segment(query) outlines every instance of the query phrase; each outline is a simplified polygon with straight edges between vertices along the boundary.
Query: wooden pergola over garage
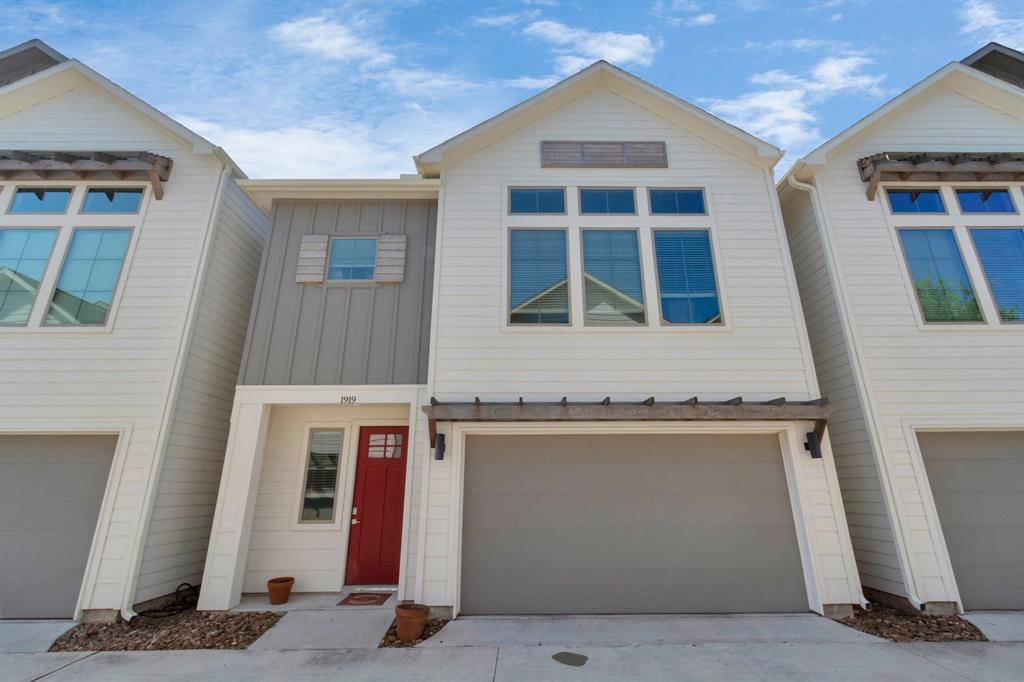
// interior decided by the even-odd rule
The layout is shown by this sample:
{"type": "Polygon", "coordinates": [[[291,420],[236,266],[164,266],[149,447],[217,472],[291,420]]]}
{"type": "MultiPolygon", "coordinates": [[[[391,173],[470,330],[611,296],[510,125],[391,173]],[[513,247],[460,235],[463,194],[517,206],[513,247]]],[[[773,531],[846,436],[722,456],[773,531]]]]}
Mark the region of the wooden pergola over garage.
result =
{"type": "Polygon", "coordinates": [[[69,180],[74,181],[89,180],[140,181],[150,182],[155,197],[159,201],[163,196],[163,182],[168,180],[174,160],[167,157],[144,151],[42,151],[0,150],[0,180],[69,180]]]}

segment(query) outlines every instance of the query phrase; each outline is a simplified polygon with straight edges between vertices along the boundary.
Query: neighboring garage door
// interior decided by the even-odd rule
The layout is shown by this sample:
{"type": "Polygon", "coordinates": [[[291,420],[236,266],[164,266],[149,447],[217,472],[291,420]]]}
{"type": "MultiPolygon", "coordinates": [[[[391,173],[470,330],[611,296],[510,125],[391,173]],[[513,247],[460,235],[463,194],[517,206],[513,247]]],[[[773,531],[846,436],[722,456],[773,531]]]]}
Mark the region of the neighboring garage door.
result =
{"type": "Polygon", "coordinates": [[[114,436],[6,436],[0,436],[0,618],[64,618],[73,616],[117,440],[114,436]]]}
{"type": "Polygon", "coordinates": [[[519,435],[466,437],[460,612],[468,614],[807,612],[808,603],[778,437],[771,435],[519,435]]]}
{"type": "Polygon", "coordinates": [[[1024,610],[1024,431],[987,432],[922,432],[917,436],[963,606],[968,610],[1024,610]]]}

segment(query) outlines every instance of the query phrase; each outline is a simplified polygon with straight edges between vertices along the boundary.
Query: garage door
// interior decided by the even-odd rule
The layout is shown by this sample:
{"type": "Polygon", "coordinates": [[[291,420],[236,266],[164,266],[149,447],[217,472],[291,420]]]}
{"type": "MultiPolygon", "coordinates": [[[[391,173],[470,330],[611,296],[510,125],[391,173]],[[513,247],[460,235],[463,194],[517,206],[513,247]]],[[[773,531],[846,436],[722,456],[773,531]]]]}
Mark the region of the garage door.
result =
{"type": "Polygon", "coordinates": [[[1024,431],[1008,432],[938,432],[918,434],[918,439],[963,606],[966,610],[1003,609],[1024,609],[1024,431]]]}
{"type": "Polygon", "coordinates": [[[116,436],[0,436],[0,618],[63,618],[73,616],[116,444],[116,436]]]}
{"type": "Polygon", "coordinates": [[[521,436],[468,436],[466,445],[461,592],[462,614],[807,612],[808,604],[778,438],[770,435],[717,436],[527,435],[521,436]]]}

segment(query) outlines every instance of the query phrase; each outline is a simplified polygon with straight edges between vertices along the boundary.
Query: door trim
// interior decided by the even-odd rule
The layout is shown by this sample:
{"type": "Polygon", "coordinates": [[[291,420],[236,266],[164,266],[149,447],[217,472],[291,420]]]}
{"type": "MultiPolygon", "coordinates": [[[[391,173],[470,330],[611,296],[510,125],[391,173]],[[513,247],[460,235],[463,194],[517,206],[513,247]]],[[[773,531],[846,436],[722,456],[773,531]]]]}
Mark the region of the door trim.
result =
{"type": "Polygon", "coordinates": [[[812,518],[804,476],[798,474],[797,468],[803,465],[824,467],[836,523],[845,539],[840,538],[843,560],[849,592],[848,603],[863,603],[863,597],[840,497],[829,445],[822,445],[828,453],[828,460],[800,460],[809,457],[801,446],[800,422],[685,422],[594,422],[590,423],[544,422],[531,423],[453,422],[445,425],[451,436],[451,519],[449,523],[447,580],[448,589],[447,602],[453,605],[453,619],[460,613],[461,589],[463,504],[465,465],[465,443],[467,435],[579,435],[605,433],[647,435],[664,434],[777,434],[794,520],[809,608],[820,615],[823,611],[823,597],[826,593],[820,555],[815,536],[808,525],[812,518]]]}

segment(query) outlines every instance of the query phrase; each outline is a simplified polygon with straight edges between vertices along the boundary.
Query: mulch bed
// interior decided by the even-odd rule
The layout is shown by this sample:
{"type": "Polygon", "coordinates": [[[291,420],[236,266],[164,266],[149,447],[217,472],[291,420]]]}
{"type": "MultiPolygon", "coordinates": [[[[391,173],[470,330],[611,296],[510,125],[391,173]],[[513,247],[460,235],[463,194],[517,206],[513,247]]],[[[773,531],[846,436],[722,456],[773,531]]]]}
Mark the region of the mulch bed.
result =
{"type": "Polygon", "coordinates": [[[884,605],[872,603],[869,610],[856,609],[853,617],[843,619],[838,622],[869,634],[889,639],[896,642],[940,642],[963,641],[987,641],[984,635],[971,623],[957,616],[939,616],[919,614],[908,614],[884,605]]]}
{"type": "Polygon", "coordinates": [[[131,622],[103,623],[82,623],[60,636],[50,648],[50,652],[77,651],[123,651],[213,649],[244,649],[262,635],[282,617],[284,613],[258,612],[228,613],[216,612],[201,612],[190,609],[166,617],[136,616],[131,622]]]}
{"type": "Polygon", "coordinates": [[[422,635],[419,639],[405,644],[398,639],[397,632],[396,623],[393,621],[385,636],[380,643],[379,648],[387,648],[391,647],[402,648],[412,647],[438,633],[449,621],[449,619],[429,619],[422,635]]]}

